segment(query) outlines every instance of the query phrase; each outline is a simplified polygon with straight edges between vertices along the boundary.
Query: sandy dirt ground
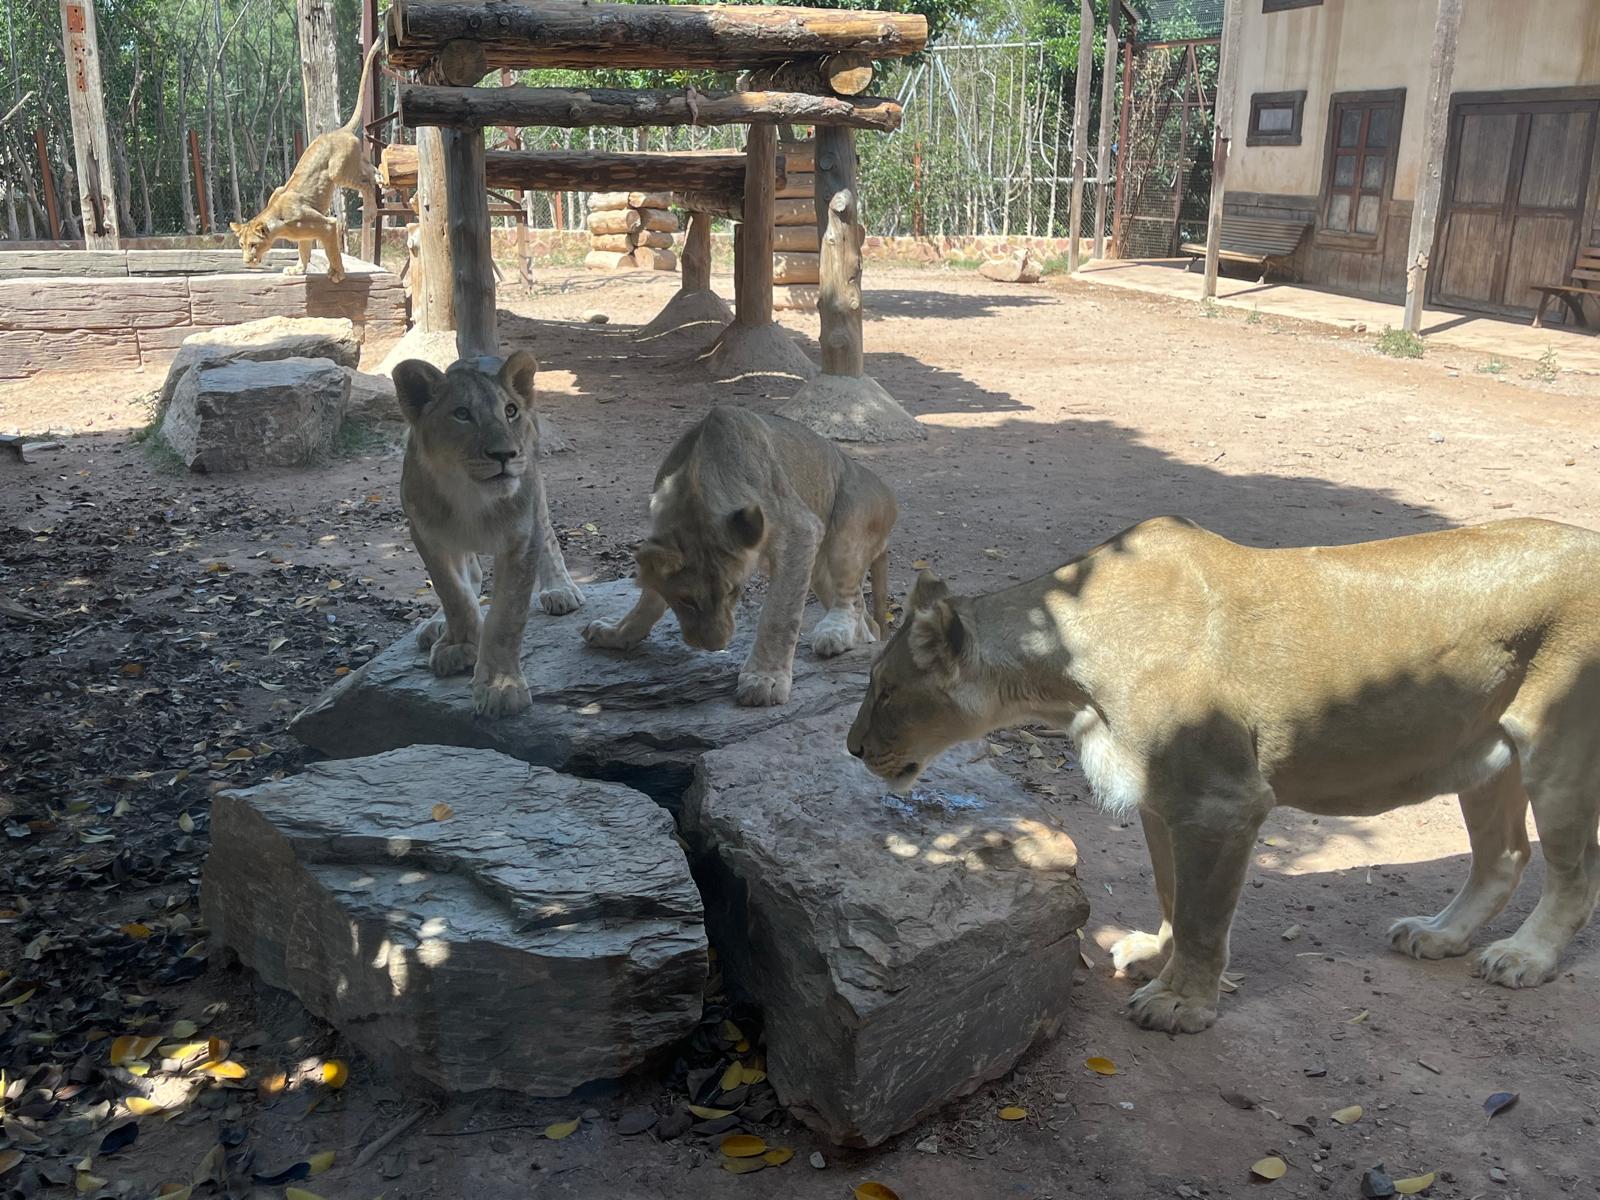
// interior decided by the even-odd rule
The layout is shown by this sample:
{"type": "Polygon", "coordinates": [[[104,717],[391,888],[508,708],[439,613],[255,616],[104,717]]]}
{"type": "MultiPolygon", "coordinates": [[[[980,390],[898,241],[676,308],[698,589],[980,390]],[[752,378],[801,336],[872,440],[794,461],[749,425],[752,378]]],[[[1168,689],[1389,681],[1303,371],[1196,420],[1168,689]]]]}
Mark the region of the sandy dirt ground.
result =
{"type": "MultiPolygon", "coordinates": [[[[327,1197],[760,1197],[841,1200],[870,1178],[913,1200],[1360,1195],[1360,1173],[1381,1162],[1397,1177],[1437,1172],[1430,1197],[1551,1197],[1600,1191],[1600,932],[1585,930],[1548,986],[1514,993],[1473,979],[1468,959],[1419,964],[1390,952],[1383,933],[1392,917],[1438,911],[1466,872],[1467,840],[1450,797],[1377,819],[1319,819],[1283,811],[1267,823],[1233,931],[1232,991],[1212,1032],[1181,1038],[1138,1032],[1120,1012],[1132,985],[1111,975],[1106,948],[1127,929],[1151,926],[1156,909],[1140,830],[1097,810],[1059,740],[1043,734],[1043,759],[1018,734],[997,738],[1003,766],[1037,790],[1077,840],[1092,914],[1067,1026],[1008,1075],[875,1152],[834,1151],[788,1123],[765,1134],[798,1156],[748,1178],[721,1171],[713,1140],[619,1137],[612,1120],[630,1105],[682,1106],[656,1075],[558,1103],[482,1097],[445,1104],[360,1170],[353,1155],[421,1102],[354,1059],[351,1084],[335,1095],[300,1078],[339,1043],[284,996],[261,995],[217,962],[193,982],[150,987],[146,1013],[207,1018],[254,1072],[288,1071],[289,1090],[267,1102],[250,1090],[198,1097],[95,1172],[149,1191],[188,1174],[226,1126],[257,1149],[258,1172],[326,1148],[341,1154],[332,1171],[303,1185],[327,1197]],[[1289,1165],[1278,1183],[1251,1183],[1249,1164],[1273,1154],[1289,1165]],[[541,1138],[546,1123],[589,1113],[581,1131],[557,1143],[541,1138]],[[1521,1100],[1491,1119],[1481,1105],[1502,1090],[1521,1100]],[[1117,1063],[1113,1077],[1085,1069],[1091,1055],[1117,1063]],[[1351,1104],[1365,1112],[1349,1127],[1329,1118],[1351,1104]]],[[[914,560],[927,559],[961,591],[990,590],[1037,574],[1141,518],[1175,512],[1254,545],[1346,542],[1516,515],[1600,525],[1600,414],[1589,379],[1540,379],[1533,363],[1484,364],[1445,350],[1411,362],[1378,357],[1370,339],[1056,280],[1034,287],[996,285],[962,273],[879,271],[868,282],[867,369],[929,429],[926,442],[856,450],[897,489],[902,515],[893,543],[895,592],[905,594],[914,560]]],[[[167,890],[191,893],[204,842],[206,790],[300,765],[283,723],[341,668],[357,666],[431,604],[396,503],[399,465],[393,430],[377,429],[324,469],[216,479],[178,474],[131,438],[157,376],[54,376],[0,388],[0,430],[55,431],[67,445],[27,466],[0,460],[1,594],[67,617],[119,613],[79,640],[9,625],[1,802],[22,810],[69,790],[98,806],[60,821],[137,838],[189,811],[198,832],[171,853],[167,890]],[[109,709],[67,721],[95,682],[115,688],[138,630],[165,639],[143,676],[170,693],[110,700],[173,708],[159,739],[109,709]],[[227,745],[256,745],[256,760],[207,764],[227,745]]],[[[655,465],[673,437],[716,401],[770,407],[795,387],[785,380],[706,381],[678,344],[643,351],[629,336],[671,293],[669,280],[550,274],[536,293],[503,296],[502,337],[539,354],[543,408],[575,445],[545,463],[554,514],[579,579],[626,575],[655,465]],[[611,324],[578,322],[592,308],[611,324]]],[[[103,928],[134,919],[162,892],[164,859],[155,854],[138,888],[91,889],[62,912],[103,928]]],[[[56,832],[28,842],[34,872],[101,849],[56,832]]],[[[1543,877],[1538,855],[1516,899],[1479,940],[1505,936],[1532,907],[1543,877]]],[[[816,318],[779,314],[815,356],[816,318]]],[[[21,977],[22,920],[2,960],[21,977]]]]}

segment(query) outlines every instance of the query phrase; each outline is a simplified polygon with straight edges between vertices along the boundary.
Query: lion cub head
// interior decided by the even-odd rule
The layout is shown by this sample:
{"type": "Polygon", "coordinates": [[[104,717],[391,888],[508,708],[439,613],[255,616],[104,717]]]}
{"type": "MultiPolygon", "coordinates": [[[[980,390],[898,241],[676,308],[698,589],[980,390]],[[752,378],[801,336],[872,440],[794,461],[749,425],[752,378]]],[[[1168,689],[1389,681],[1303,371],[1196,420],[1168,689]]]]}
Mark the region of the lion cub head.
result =
{"type": "Polygon", "coordinates": [[[919,577],[907,603],[912,617],[898,629],[879,655],[871,671],[868,691],[847,736],[848,750],[897,792],[909,789],[934,757],[956,743],[981,736],[993,727],[993,699],[979,669],[975,629],[966,602],[950,596],[946,585],[925,570],[919,577]]]}
{"type": "Polygon", "coordinates": [[[526,350],[513,353],[494,375],[483,371],[477,359],[457,361],[443,372],[423,360],[405,360],[392,372],[399,405],[410,427],[412,447],[438,480],[467,480],[481,496],[513,492],[524,474],[533,470],[538,440],[532,410],[537,361],[526,350]]]}
{"type": "Polygon", "coordinates": [[[230,222],[230,228],[240,242],[244,266],[259,266],[275,240],[270,234],[266,224],[260,217],[255,217],[243,223],[230,222]]]}
{"type": "Polygon", "coordinates": [[[767,527],[761,505],[753,503],[721,515],[710,512],[699,498],[686,498],[685,504],[674,503],[673,489],[681,480],[671,476],[662,482],[651,502],[657,513],[655,532],[635,550],[639,583],[659,593],[678,619],[684,641],[692,647],[705,650],[724,650],[733,638],[737,604],[745,583],[754,570],[767,527]]]}

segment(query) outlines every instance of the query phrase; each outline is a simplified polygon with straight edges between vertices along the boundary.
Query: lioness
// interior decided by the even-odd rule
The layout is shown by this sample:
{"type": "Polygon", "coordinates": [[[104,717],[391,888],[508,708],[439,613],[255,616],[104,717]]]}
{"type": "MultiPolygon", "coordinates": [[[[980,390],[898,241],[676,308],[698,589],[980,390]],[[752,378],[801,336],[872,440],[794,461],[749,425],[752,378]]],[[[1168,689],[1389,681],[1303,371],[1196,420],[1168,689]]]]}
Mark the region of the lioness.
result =
{"type": "Polygon", "coordinates": [[[690,647],[711,650],[725,649],[734,634],[736,605],[746,581],[759,564],[771,579],[753,647],[737,681],[736,700],[746,706],[782,705],[789,698],[795,650],[808,591],[813,589],[827,611],[812,632],[811,647],[823,658],[875,641],[887,625],[887,539],[898,514],[893,494],[875,474],[843,454],[836,446],[798,423],[733,407],[716,407],[674,444],[657,474],[650,503],[653,530],[636,552],[639,599],[630,611],[616,621],[593,620],[584,630],[585,641],[595,647],[629,649],[639,644],[670,606],[690,647]],[[874,613],[866,612],[862,584],[871,565],[874,613]]]}
{"type": "Polygon", "coordinates": [[[314,243],[322,243],[329,261],[329,279],[336,283],[345,278],[340,247],[343,226],[329,208],[340,186],[360,191],[368,221],[377,208],[377,176],[365,155],[359,133],[361,107],[375,56],[383,45],[381,38],[369,50],[364,61],[355,110],[345,125],[317,136],[306,148],[285,184],[274,190],[264,210],[244,223],[230,222],[230,228],[239,240],[245,266],[258,266],[274,242],[280,238],[296,242],[300,261],[285,268],[284,274],[304,274],[309,267],[314,243]]]}
{"type": "Polygon", "coordinates": [[[544,486],[537,465],[537,434],[532,406],[537,362],[528,351],[517,351],[501,364],[493,358],[457,361],[444,372],[421,360],[404,360],[392,372],[398,400],[409,426],[402,467],[402,501],[414,543],[430,574],[443,611],[420,629],[417,640],[435,674],[446,676],[474,668],[472,691],[475,712],[493,718],[525,710],[531,702],[520,664],[521,641],[534,590],[544,611],[557,615],[575,610],[584,599],[568,572],[549,517],[544,486]],[[481,618],[478,599],[482,581],[480,553],[495,556],[495,587],[487,621],[481,618]]]}
{"type": "Polygon", "coordinates": [[[1389,931],[1395,949],[1425,959],[1466,953],[1473,933],[1506,905],[1530,856],[1524,817],[1530,800],[1548,868],[1542,899],[1514,935],[1487,946],[1478,960],[1481,975],[1507,987],[1535,986],[1553,977],[1563,948],[1592,916],[1600,886],[1600,534],[1551,522],[1521,520],[1349,546],[1264,550],[1239,546],[1180,519],[1164,518],[1137,525],[1049,575],[991,595],[959,599],[926,574],[915,586],[909,621],[881,653],[847,747],[896,788],[909,787],[932,756],[957,742],[1027,720],[1058,724],[1075,740],[1084,772],[1105,807],[1142,816],[1163,919],[1158,935],[1134,933],[1113,948],[1116,966],[1148,981],[1128,1001],[1136,1021],[1147,1028],[1194,1033],[1213,1024],[1232,918],[1257,831],[1277,804],[1325,815],[1370,815],[1458,792],[1473,851],[1471,873],[1453,901],[1435,917],[1403,917],[1389,931]]]}

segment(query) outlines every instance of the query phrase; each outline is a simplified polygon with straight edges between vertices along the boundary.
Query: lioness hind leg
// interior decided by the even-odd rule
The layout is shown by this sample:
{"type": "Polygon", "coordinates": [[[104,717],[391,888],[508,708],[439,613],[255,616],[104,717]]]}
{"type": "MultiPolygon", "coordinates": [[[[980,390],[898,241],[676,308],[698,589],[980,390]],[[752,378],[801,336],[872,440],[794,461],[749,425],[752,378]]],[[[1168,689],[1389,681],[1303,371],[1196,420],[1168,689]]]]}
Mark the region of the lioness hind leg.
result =
{"type": "Polygon", "coordinates": [[[831,535],[820,549],[813,569],[812,588],[827,610],[811,633],[811,648],[818,657],[834,657],[860,645],[867,645],[877,640],[877,630],[868,615],[863,589],[867,566],[860,542],[852,530],[841,530],[831,535]]]}
{"type": "Polygon", "coordinates": [[[1152,865],[1155,884],[1162,920],[1157,934],[1133,931],[1113,945],[1111,952],[1115,969],[1125,976],[1144,981],[1155,979],[1165,966],[1171,952],[1172,930],[1173,861],[1170,835],[1165,823],[1155,814],[1141,810],[1141,818],[1152,865]]]}
{"type": "Polygon", "coordinates": [[[547,614],[561,615],[575,611],[583,602],[583,594],[568,572],[560,545],[550,518],[544,485],[541,477],[536,482],[536,535],[538,542],[534,586],[541,609],[547,614]]]}
{"type": "Polygon", "coordinates": [[[1459,801],[1473,851],[1469,877],[1447,907],[1433,917],[1403,917],[1390,926],[1389,935],[1393,948],[1412,957],[1430,959],[1467,954],[1473,934],[1502,910],[1516,890],[1531,853],[1525,825],[1528,797],[1515,763],[1497,778],[1478,788],[1462,792],[1459,801]]]}

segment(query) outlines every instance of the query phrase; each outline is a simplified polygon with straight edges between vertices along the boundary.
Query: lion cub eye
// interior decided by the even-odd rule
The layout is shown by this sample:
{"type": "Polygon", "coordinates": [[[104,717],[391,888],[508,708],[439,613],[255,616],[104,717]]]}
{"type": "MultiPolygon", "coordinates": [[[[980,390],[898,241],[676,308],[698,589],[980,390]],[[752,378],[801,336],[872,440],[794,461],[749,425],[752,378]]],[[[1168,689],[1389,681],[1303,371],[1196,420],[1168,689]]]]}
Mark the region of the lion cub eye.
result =
{"type": "Polygon", "coordinates": [[[505,407],[505,414],[507,418],[513,420],[517,418],[519,411],[518,406],[514,403],[508,403],[505,407]]]}
{"type": "Polygon", "coordinates": [[[464,406],[456,408],[452,414],[454,418],[460,421],[469,421],[471,416],[470,411],[464,406]]]}

